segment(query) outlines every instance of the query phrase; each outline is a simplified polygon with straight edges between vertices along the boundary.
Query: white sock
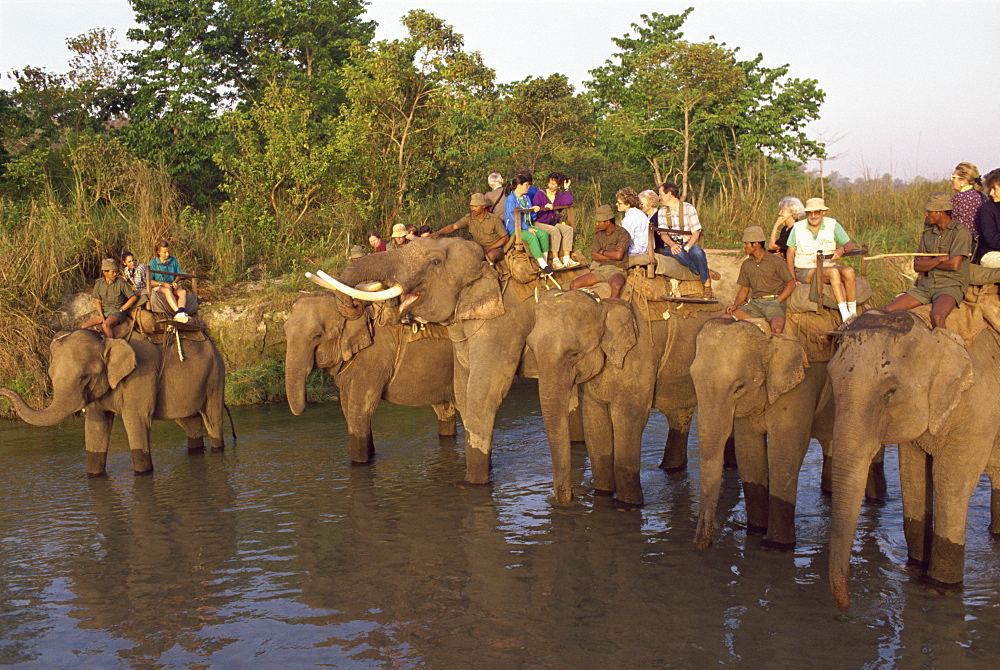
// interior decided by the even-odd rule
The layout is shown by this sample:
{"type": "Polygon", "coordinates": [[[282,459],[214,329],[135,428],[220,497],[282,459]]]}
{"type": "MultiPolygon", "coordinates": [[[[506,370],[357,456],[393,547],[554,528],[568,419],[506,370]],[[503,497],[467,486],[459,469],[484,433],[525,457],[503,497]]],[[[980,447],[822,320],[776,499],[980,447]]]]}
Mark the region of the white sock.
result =
{"type": "Polygon", "coordinates": [[[848,302],[842,302],[837,305],[843,320],[847,320],[851,315],[848,309],[848,302]]]}
{"type": "Polygon", "coordinates": [[[570,264],[573,262],[570,256],[569,255],[565,255],[562,259],[563,264],[570,264]]]}
{"type": "Polygon", "coordinates": [[[857,316],[857,305],[856,301],[848,301],[847,306],[848,310],[852,316],[857,316]]]}
{"type": "Polygon", "coordinates": [[[538,261],[540,268],[544,268],[548,266],[548,263],[543,254],[543,256],[536,259],[538,261]]]}

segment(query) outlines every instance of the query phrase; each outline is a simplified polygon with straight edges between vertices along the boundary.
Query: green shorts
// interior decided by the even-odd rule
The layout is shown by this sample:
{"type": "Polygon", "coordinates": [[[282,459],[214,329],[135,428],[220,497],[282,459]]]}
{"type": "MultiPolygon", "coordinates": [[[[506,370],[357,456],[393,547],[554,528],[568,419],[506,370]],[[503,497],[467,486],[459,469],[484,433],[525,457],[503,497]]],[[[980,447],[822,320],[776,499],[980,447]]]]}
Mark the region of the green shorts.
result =
{"type": "Polygon", "coordinates": [[[590,271],[602,281],[609,282],[611,277],[617,274],[621,275],[625,280],[626,276],[625,271],[618,267],[609,264],[607,265],[603,264],[598,267],[590,271]]]}
{"type": "Polygon", "coordinates": [[[109,310],[111,311],[106,310],[104,315],[105,319],[109,318],[113,316],[117,318],[120,323],[124,321],[128,316],[131,308],[123,312],[118,309],[109,310]]]}
{"type": "Polygon", "coordinates": [[[912,287],[906,293],[916,299],[922,304],[928,304],[933,302],[939,295],[950,295],[955,299],[957,307],[961,305],[964,299],[965,292],[959,287],[952,286],[950,287],[942,287],[931,290],[917,286],[912,287]]]}
{"type": "Polygon", "coordinates": [[[752,318],[762,318],[770,320],[776,317],[784,317],[786,312],[785,303],[781,302],[776,298],[760,298],[754,299],[738,308],[752,318]]]}

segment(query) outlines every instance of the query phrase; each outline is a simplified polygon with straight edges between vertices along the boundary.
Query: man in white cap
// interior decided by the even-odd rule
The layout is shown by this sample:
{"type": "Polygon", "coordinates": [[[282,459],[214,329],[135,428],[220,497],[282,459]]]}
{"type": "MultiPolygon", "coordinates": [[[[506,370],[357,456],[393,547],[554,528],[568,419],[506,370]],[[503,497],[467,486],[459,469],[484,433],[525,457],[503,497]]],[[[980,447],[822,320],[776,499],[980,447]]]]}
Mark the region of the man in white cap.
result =
{"type": "Polygon", "coordinates": [[[504,247],[510,238],[501,219],[488,211],[487,202],[483,194],[475,193],[470,198],[469,207],[470,213],[454,223],[450,224],[431,234],[432,238],[451,233],[463,228],[469,230],[474,240],[483,247],[484,253],[488,261],[495,264],[503,257],[504,247]]]}
{"type": "MultiPolygon", "coordinates": [[[[816,266],[816,252],[821,251],[834,262],[855,247],[839,222],[824,215],[828,210],[822,198],[809,198],[805,206],[806,218],[794,224],[788,238],[787,264],[798,283],[808,283],[812,281],[816,266]]],[[[842,319],[846,321],[857,314],[855,272],[850,266],[824,265],[822,282],[831,285],[842,319]]]]}
{"type": "Polygon", "coordinates": [[[768,320],[772,333],[781,334],[785,323],[785,301],[795,289],[796,283],[788,266],[779,255],[768,252],[766,248],[766,238],[763,228],[758,225],[745,228],[743,235],[743,246],[748,258],[742,263],[737,281],[740,289],[732,305],[726,307],[726,312],[736,320],[751,318],[763,318],[768,320]]]}
{"type": "Polygon", "coordinates": [[[933,193],[925,205],[925,226],[918,249],[918,253],[932,253],[937,255],[914,257],[913,270],[920,273],[915,286],[893,300],[885,307],[885,311],[903,311],[928,303],[932,304],[931,318],[935,328],[944,327],[947,315],[961,303],[969,284],[970,269],[968,259],[972,252],[973,241],[970,230],[956,218],[952,218],[952,202],[947,193],[933,193]]]}

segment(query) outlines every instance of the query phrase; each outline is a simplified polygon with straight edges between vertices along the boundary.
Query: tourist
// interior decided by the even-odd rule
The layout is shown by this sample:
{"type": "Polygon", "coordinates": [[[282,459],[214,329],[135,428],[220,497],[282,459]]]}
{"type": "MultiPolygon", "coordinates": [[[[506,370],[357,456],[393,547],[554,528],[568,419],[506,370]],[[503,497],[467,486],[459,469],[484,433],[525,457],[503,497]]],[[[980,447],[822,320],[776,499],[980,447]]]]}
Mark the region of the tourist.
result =
{"type": "MultiPolygon", "coordinates": [[[[822,252],[835,262],[855,247],[839,222],[824,215],[829,211],[822,198],[810,198],[805,205],[806,219],[797,221],[788,237],[786,258],[790,269],[799,283],[810,283],[815,272],[817,251],[822,252]]],[[[823,267],[822,283],[830,284],[842,318],[845,322],[857,314],[855,273],[852,267],[832,265],[823,267]]]]}
{"type": "Polygon", "coordinates": [[[968,162],[962,162],[957,165],[950,178],[952,188],[956,193],[952,197],[952,216],[962,222],[971,232],[975,241],[980,234],[976,226],[976,217],[980,207],[989,199],[981,192],[982,184],[977,167],[973,164],[968,162]]]}
{"type": "Polygon", "coordinates": [[[154,247],[155,257],[148,262],[151,291],[159,293],[163,297],[174,314],[173,319],[181,323],[188,323],[189,317],[186,313],[186,303],[187,295],[186,291],[178,286],[177,276],[181,274],[181,270],[178,260],[170,254],[170,246],[167,241],[162,239],[157,241],[154,247]]]}
{"type": "Polygon", "coordinates": [[[549,250],[549,236],[545,231],[534,227],[528,223],[533,221],[533,216],[540,208],[532,205],[528,195],[531,184],[531,176],[518,173],[507,188],[508,194],[505,199],[503,222],[508,235],[515,237],[516,214],[515,209],[521,208],[521,236],[531,255],[539,264],[542,274],[551,274],[552,270],[547,261],[546,256],[549,250]]]}
{"type": "Polygon", "coordinates": [[[785,257],[787,252],[787,240],[795,223],[805,218],[804,204],[797,198],[789,196],[779,201],[778,205],[779,211],[768,242],[768,249],[785,257]]]}
{"type": "Polygon", "coordinates": [[[713,298],[712,281],[705,251],[698,245],[702,232],[702,228],[697,210],[694,206],[680,199],[678,186],[670,181],[659,186],[659,198],[662,205],[657,215],[656,226],[664,245],[662,252],[665,256],[671,256],[698,276],[704,287],[705,298],[713,298]]]}
{"type": "MultiPolygon", "coordinates": [[[[976,221],[976,228],[979,232],[979,242],[976,252],[976,261],[986,268],[1000,268],[1000,167],[986,174],[983,179],[984,187],[991,198],[979,208],[976,221]]],[[[954,207],[955,197],[952,201],[954,207]]]]}
{"type": "Polygon", "coordinates": [[[573,195],[568,191],[562,191],[560,188],[565,178],[561,173],[553,172],[548,175],[546,189],[538,190],[533,199],[533,205],[540,207],[534,225],[549,234],[552,257],[552,267],[557,270],[578,265],[571,257],[574,240],[574,228],[562,222],[565,210],[557,210],[556,208],[571,206],[573,202],[573,195]]]}

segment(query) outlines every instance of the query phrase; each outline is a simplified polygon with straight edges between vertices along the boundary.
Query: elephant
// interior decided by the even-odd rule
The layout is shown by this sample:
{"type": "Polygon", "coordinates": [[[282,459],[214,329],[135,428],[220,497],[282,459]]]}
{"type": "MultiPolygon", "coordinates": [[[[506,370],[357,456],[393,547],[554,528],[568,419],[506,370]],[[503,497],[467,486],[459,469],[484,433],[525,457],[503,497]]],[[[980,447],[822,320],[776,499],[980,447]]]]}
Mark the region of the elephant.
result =
{"type": "Polygon", "coordinates": [[[553,461],[554,494],[558,503],[567,505],[573,497],[570,479],[570,436],[567,409],[577,384],[580,388],[584,431],[597,493],[616,493],[618,501],[635,506],[643,505],[643,495],[639,477],[641,438],[653,402],[655,361],[647,321],[638,316],[631,303],[616,299],[598,299],[585,292],[550,290],[541,294],[535,309],[535,323],[527,339],[537,364],[539,384],[538,391],[553,461]]]}
{"type": "MultiPolygon", "coordinates": [[[[465,429],[466,482],[476,485],[488,485],[495,415],[517,372],[529,377],[536,376],[533,354],[525,355],[527,337],[534,324],[534,304],[532,288],[507,277],[502,284],[496,268],[485,260],[481,247],[470,241],[452,238],[435,240],[414,240],[390,254],[372,254],[347,265],[338,282],[322,275],[318,283],[346,293],[344,308],[360,315],[358,300],[371,300],[375,297],[350,288],[366,281],[378,281],[391,286],[379,298],[401,295],[400,318],[405,321],[449,324],[449,333],[455,346],[455,398],[465,429]]],[[[694,354],[694,338],[704,321],[723,312],[718,306],[680,305],[673,303],[646,303],[646,312],[667,312],[665,317],[656,316],[651,326],[654,350],[662,352],[653,405],[667,416],[670,427],[660,467],[670,470],[686,468],[688,433],[695,405],[695,393],[688,369],[694,354]],[[677,364],[662,369],[666,360],[677,364]]],[[[567,271],[562,277],[574,277],[574,271],[567,271]]]]}
{"type": "Polygon", "coordinates": [[[933,585],[957,586],[963,582],[966,522],[970,498],[984,469],[992,481],[992,532],[1000,531],[1000,490],[1000,456],[994,448],[1000,435],[1000,408],[993,397],[1000,381],[1000,335],[987,326],[968,343],[948,329],[932,329],[913,312],[886,313],[876,310],[865,312],[844,329],[840,347],[827,366],[836,407],[833,437],[833,500],[829,568],[831,589],[836,606],[842,610],[849,606],[848,581],[850,559],[868,463],[882,444],[898,444],[905,535],[909,567],[926,570],[926,580],[933,585]]]}
{"type": "Polygon", "coordinates": [[[175,347],[158,344],[142,338],[104,339],[94,330],[75,330],[57,332],[51,343],[49,373],[53,388],[53,399],[44,410],[34,410],[13,390],[0,387],[0,395],[10,399],[18,415],[28,423],[42,426],[55,425],[79,410],[85,410],[86,471],[89,477],[104,476],[114,415],[121,415],[127,433],[134,472],[138,475],[152,473],[153,467],[150,451],[150,432],[152,419],[175,420],[185,431],[189,451],[204,449],[202,421],[213,449],[223,449],[222,423],[225,371],[223,359],[210,338],[183,341],[184,360],[178,357],[175,347]]]}
{"type": "Polygon", "coordinates": [[[285,370],[285,387],[290,410],[297,416],[304,411],[306,379],[314,369],[323,369],[334,378],[340,394],[340,402],[348,427],[348,445],[351,462],[360,464],[370,462],[375,452],[371,427],[372,419],[380,400],[413,407],[431,405],[438,418],[438,433],[442,436],[455,436],[455,420],[453,383],[453,348],[449,339],[438,337],[415,337],[411,327],[398,324],[391,307],[367,306],[362,317],[350,320],[340,314],[337,295],[329,293],[304,295],[293,304],[284,326],[286,341],[285,370]],[[372,311],[379,308],[389,310],[390,314],[376,315],[372,311]]]}
{"type": "Polygon", "coordinates": [[[767,533],[764,547],[785,550],[795,545],[794,516],[799,472],[812,435],[829,444],[832,421],[832,404],[822,394],[826,381],[825,363],[809,362],[806,350],[795,336],[770,334],[751,322],[719,318],[707,322],[699,333],[691,374],[698,396],[698,431],[701,466],[700,505],[696,535],[697,547],[704,549],[711,545],[722,474],[724,445],[731,431],[735,439],[736,455],[746,503],[747,523],[749,533],[767,533]]]}

